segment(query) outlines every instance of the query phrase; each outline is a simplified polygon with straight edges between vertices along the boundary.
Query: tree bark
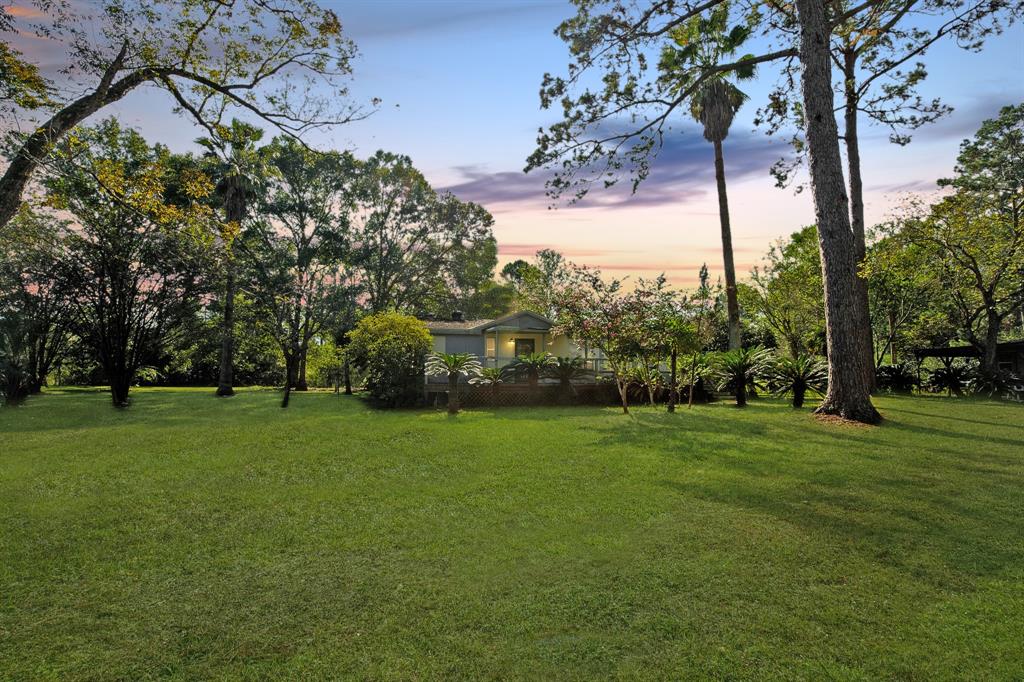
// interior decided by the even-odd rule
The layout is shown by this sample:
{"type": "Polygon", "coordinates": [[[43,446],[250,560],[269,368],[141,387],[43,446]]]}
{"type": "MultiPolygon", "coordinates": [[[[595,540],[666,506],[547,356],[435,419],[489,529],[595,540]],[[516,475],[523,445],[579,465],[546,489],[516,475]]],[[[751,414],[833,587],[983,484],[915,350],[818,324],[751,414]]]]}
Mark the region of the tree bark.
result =
{"type": "Polygon", "coordinates": [[[344,383],[344,391],[345,395],[352,395],[351,372],[349,359],[347,354],[346,354],[343,367],[344,383]]]}
{"type": "Polygon", "coordinates": [[[667,409],[669,413],[675,412],[675,408],[678,401],[677,363],[677,353],[674,349],[670,355],[670,364],[671,386],[669,394],[667,409]]]}
{"type": "Polygon", "coordinates": [[[715,168],[719,208],[726,287],[726,292],[730,350],[738,349],[741,345],[739,312],[736,277],[734,261],[730,220],[725,175],[723,152],[721,139],[713,141],[715,157],[715,168]]]}
{"type": "MultiPolygon", "coordinates": [[[[231,242],[225,245],[227,264],[224,298],[221,353],[217,396],[226,397],[234,395],[233,386],[234,315],[235,279],[235,264],[233,238],[231,242]]],[[[228,222],[240,226],[245,217],[246,207],[243,189],[232,182],[226,193],[225,202],[225,217],[228,222]]]]}
{"type": "Polygon", "coordinates": [[[829,374],[827,394],[816,412],[868,423],[877,423],[881,418],[871,402],[865,360],[868,356],[861,331],[861,304],[857,294],[856,245],[851,225],[835,118],[830,59],[830,27],[822,0],[797,0],[796,4],[800,26],[800,58],[802,69],[802,85],[812,190],[817,220],[824,286],[827,347],[829,374]]]}
{"type": "Polygon", "coordinates": [[[863,336],[862,345],[869,361],[864,363],[866,379],[871,390],[875,389],[874,354],[874,346],[870,314],[868,284],[866,279],[859,274],[859,267],[866,257],[866,230],[860,157],[859,152],[858,113],[856,89],[856,54],[851,50],[847,50],[844,59],[845,97],[844,116],[844,138],[847,155],[850,195],[850,206],[851,226],[854,236],[856,261],[858,268],[855,293],[860,303],[860,332],[863,336]]]}
{"type": "Polygon", "coordinates": [[[234,265],[233,259],[229,262],[225,282],[222,328],[222,338],[218,386],[216,396],[225,397],[234,395],[233,386],[233,358],[234,336],[234,310],[235,282],[234,265]]]}
{"type": "Polygon", "coordinates": [[[284,391],[281,406],[283,408],[289,407],[291,389],[295,380],[297,357],[296,353],[292,352],[286,358],[286,371],[284,391]]]}
{"type": "Polygon", "coordinates": [[[0,227],[5,226],[18,212],[24,191],[37,167],[49,153],[53,144],[73,128],[105,106],[121,99],[135,88],[150,79],[153,75],[143,71],[136,71],[113,84],[113,78],[122,69],[128,46],[125,42],[120,52],[106,69],[96,89],[92,93],[82,96],[59,111],[28,136],[13,156],[0,181],[0,227]]]}
{"type": "Polygon", "coordinates": [[[300,391],[308,391],[308,384],[306,375],[307,365],[307,355],[308,347],[302,351],[299,363],[298,375],[295,390],[300,391]]]}
{"type": "Polygon", "coordinates": [[[458,373],[449,373],[448,382],[448,414],[453,415],[458,413],[460,409],[458,387],[458,373]]]}

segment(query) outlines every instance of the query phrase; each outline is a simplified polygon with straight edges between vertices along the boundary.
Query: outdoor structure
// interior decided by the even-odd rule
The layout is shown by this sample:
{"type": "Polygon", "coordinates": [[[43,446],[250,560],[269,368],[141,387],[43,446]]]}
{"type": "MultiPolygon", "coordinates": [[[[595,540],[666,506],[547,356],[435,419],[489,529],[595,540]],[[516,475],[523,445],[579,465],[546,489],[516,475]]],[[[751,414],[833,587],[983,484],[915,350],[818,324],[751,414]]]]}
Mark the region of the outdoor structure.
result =
{"type": "MultiPolygon", "coordinates": [[[[1020,376],[1024,376],[1024,340],[997,344],[997,360],[999,369],[1020,376]]],[[[957,358],[972,358],[977,359],[981,357],[981,352],[973,346],[964,346],[921,348],[915,350],[915,357],[919,360],[931,357],[938,358],[946,364],[957,358]]]]}
{"type": "Polygon", "coordinates": [[[600,352],[585,345],[579,346],[563,335],[552,334],[553,322],[542,315],[527,311],[520,311],[495,319],[466,320],[457,310],[450,320],[441,321],[435,320],[427,321],[426,325],[433,338],[433,351],[447,353],[473,353],[484,367],[503,367],[511,364],[519,357],[533,353],[549,353],[556,356],[583,357],[587,368],[595,372],[602,372],[603,357],[600,352]]]}

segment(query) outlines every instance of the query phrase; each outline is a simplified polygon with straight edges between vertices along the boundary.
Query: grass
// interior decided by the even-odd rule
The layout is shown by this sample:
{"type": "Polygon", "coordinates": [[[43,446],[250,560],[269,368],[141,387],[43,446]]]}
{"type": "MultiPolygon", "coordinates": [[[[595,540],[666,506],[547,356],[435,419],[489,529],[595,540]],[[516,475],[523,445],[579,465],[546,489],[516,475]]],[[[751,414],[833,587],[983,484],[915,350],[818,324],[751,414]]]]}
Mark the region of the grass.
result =
{"type": "Polygon", "coordinates": [[[627,418],[610,407],[467,411],[453,420],[436,411],[372,411],[356,399],[322,393],[298,394],[285,412],[273,392],[248,391],[228,400],[213,398],[210,390],[139,390],[129,411],[112,410],[105,392],[52,392],[0,415],[0,679],[282,678],[553,678],[1024,679],[1024,406],[940,398],[879,398],[886,423],[877,429],[826,425],[777,401],[759,400],[743,411],[721,404],[668,413],[642,408],[627,418]]]}

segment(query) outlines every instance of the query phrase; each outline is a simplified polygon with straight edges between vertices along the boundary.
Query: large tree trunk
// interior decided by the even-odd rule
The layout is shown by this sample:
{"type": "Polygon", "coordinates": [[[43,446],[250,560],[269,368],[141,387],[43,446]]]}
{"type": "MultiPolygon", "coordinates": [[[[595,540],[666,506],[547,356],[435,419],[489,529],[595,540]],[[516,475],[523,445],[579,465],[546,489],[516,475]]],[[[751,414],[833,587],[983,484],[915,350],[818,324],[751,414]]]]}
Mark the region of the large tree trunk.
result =
{"type": "Polygon", "coordinates": [[[288,408],[290,401],[290,396],[292,387],[295,381],[297,366],[297,353],[293,351],[287,355],[285,359],[286,371],[284,391],[281,406],[283,408],[288,408]]]}
{"type": "Polygon", "coordinates": [[[985,374],[991,377],[998,374],[998,340],[1001,323],[1001,319],[994,312],[994,303],[992,303],[988,310],[986,333],[982,358],[982,369],[985,374]]]}
{"type": "Polygon", "coordinates": [[[222,338],[218,386],[216,393],[217,396],[225,397],[234,395],[233,386],[233,357],[234,335],[234,313],[235,279],[233,259],[229,259],[225,282],[222,328],[221,332],[222,338]]]}
{"type": "Polygon", "coordinates": [[[861,304],[857,294],[856,245],[851,226],[834,111],[829,42],[831,33],[821,0],[796,0],[801,32],[800,59],[802,67],[802,85],[812,190],[818,227],[824,286],[827,349],[829,368],[828,391],[817,412],[875,424],[881,419],[871,402],[865,360],[868,356],[861,331],[861,304]]]}
{"type": "Polygon", "coordinates": [[[299,362],[298,374],[296,383],[295,390],[300,391],[308,391],[307,370],[307,362],[308,346],[301,351],[301,358],[299,362]]]}
{"type": "Polygon", "coordinates": [[[347,353],[345,354],[343,369],[344,385],[344,391],[345,395],[352,395],[351,372],[349,359],[347,353]]]}
{"type": "MultiPolygon", "coordinates": [[[[234,239],[238,236],[236,234],[225,244],[227,267],[225,282],[222,335],[222,342],[217,396],[225,397],[234,395],[233,386],[234,313],[235,277],[234,239]]],[[[246,213],[246,207],[244,190],[233,182],[226,192],[225,203],[225,217],[227,222],[237,225],[239,230],[246,213]]]]}
{"type": "MultiPolygon", "coordinates": [[[[854,235],[856,261],[859,267],[866,257],[866,230],[859,144],[856,84],[856,55],[852,50],[848,50],[844,58],[845,99],[844,112],[844,138],[847,154],[850,196],[851,227],[854,235]]],[[[860,332],[863,336],[862,345],[868,359],[864,364],[866,379],[871,390],[875,389],[874,352],[867,280],[858,273],[855,293],[860,303],[860,332]]]]}
{"type": "Polygon", "coordinates": [[[715,168],[719,208],[725,277],[729,335],[729,350],[737,349],[741,346],[738,300],[729,211],[728,205],[722,144],[721,140],[713,141],[715,157],[715,168]]]}

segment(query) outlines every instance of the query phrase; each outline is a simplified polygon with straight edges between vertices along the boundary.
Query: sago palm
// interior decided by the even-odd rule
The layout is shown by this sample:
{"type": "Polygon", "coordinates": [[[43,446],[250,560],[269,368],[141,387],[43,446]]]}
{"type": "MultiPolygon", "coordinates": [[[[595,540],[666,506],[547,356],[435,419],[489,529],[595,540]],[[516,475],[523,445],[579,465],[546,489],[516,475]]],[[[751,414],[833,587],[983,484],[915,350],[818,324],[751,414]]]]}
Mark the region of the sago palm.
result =
{"type": "Polygon", "coordinates": [[[508,375],[508,371],[506,367],[482,367],[473,376],[468,379],[471,384],[490,387],[491,393],[491,398],[492,404],[496,402],[500,385],[504,382],[508,375]]]}
{"type": "Polygon", "coordinates": [[[585,366],[585,360],[581,357],[560,357],[556,358],[544,368],[544,375],[550,378],[558,380],[562,397],[567,400],[571,397],[576,395],[576,390],[572,382],[587,377],[590,373],[585,366]]]}
{"type": "Polygon", "coordinates": [[[724,164],[723,145],[738,110],[748,98],[733,82],[752,79],[755,72],[752,66],[730,71],[710,71],[717,65],[730,61],[751,33],[750,25],[738,24],[729,28],[729,2],[718,6],[707,15],[698,15],[678,26],[670,33],[674,43],[663,49],[660,63],[661,77],[677,93],[693,89],[689,94],[690,111],[694,119],[702,124],[704,138],[713,144],[726,284],[730,350],[739,349],[741,342],[737,288],[724,164]]]}
{"type": "Polygon", "coordinates": [[[468,377],[475,376],[481,369],[480,363],[476,356],[470,353],[449,354],[445,353],[432,353],[425,362],[425,370],[428,376],[446,376],[448,380],[448,414],[457,414],[460,408],[458,385],[459,376],[464,374],[468,377]]]}
{"type": "Polygon", "coordinates": [[[546,369],[555,362],[555,358],[549,353],[542,352],[536,353],[525,354],[518,357],[511,366],[518,370],[526,373],[531,389],[536,389],[541,375],[545,373],[546,369]]]}
{"type": "Polygon", "coordinates": [[[733,392],[738,407],[746,406],[748,388],[755,386],[770,367],[772,355],[770,351],[760,348],[741,348],[719,354],[716,358],[714,364],[714,375],[720,386],[733,392]]]}
{"type": "Polygon", "coordinates": [[[802,354],[794,357],[779,358],[769,372],[769,386],[773,394],[781,396],[788,394],[792,396],[792,407],[797,408],[802,408],[807,391],[812,391],[822,396],[827,384],[827,365],[821,360],[813,356],[802,354]]]}

